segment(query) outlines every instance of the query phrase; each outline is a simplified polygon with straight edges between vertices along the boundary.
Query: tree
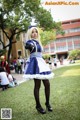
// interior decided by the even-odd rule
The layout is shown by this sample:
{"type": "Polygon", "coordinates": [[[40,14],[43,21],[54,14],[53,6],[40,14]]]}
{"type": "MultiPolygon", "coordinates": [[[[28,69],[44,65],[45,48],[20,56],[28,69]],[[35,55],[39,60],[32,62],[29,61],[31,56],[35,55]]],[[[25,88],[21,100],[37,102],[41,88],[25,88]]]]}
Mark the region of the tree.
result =
{"type": "Polygon", "coordinates": [[[52,30],[53,31],[42,31],[40,34],[43,46],[44,45],[47,45],[45,44],[52,42],[50,41],[55,40],[56,36],[56,32],[52,30]]]}
{"type": "Polygon", "coordinates": [[[70,50],[68,58],[72,60],[79,59],[80,59],[80,50],[76,49],[71,51],[70,50]]]}
{"type": "Polygon", "coordinates": [[[3,49],[7,49],[5,48],[9,47],[8,53],[8,57],[7,59],[9,63],[10,53],[11,55],[12,44],[16,42],[17,41],[13,41],[15,36],[16,37],[19,36],[21,33],[26,31],[32,20],[32,18],[35,18],[35,22],[36,21],[38,26],[40,26],[44,29],[49,30],[53,28],[54,28],[55,25],[57,29],[57,25],[56,25],[51,16],[50,12],[44,9],[40,6],[40,0],[13,0],[0,0],[0,28],[3,32],[7,38],[9,42],[9,44],[5,46],[4,43],[3,44],[1,40],[0,40],[3,46],[3,49]]]}

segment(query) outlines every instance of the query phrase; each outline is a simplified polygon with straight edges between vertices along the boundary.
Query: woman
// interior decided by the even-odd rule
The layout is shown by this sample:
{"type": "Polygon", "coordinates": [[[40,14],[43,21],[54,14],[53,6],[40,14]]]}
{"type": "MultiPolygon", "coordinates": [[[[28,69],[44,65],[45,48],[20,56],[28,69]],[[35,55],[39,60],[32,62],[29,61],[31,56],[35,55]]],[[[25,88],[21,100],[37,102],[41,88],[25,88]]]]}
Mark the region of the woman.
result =
{"type": "Polygon", "coordinates": [[[40,41],[40,38],[39,33],[37,27],[33,26],[30,26],[27,32],[27,39],[25,48],[28,49],[30,55],[28,59],[25,67],[25,71],[24,78],[27,79],[34,79],[34,95],[36,103],[36,107],[37,111],[41,113],[41,114],[45,114],[47,112],[42,108],[39,97],[39,92],[41,84],[41,79],[43,83],[45,88],[45,94],[46,100],[45,104],[47,109],[49,110],[47,111],[52,111],[52,108],[49,102],[50,96],[50,83],[48,79],[52,78],[54,74],[50,71],[50,69],[42,57],[42,49],[43,49],[42,45],[40,41]]]}

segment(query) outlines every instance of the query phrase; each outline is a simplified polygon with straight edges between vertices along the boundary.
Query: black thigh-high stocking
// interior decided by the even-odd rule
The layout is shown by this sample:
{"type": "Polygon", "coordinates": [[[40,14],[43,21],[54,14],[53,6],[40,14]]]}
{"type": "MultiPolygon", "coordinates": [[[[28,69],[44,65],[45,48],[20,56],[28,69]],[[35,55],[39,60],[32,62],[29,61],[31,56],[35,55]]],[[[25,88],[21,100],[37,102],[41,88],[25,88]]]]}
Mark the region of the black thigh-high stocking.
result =
{"type": "Polygon", "coordinates": [[[41,84],[41,80],[35,79],[34,79],[34,95],[36,103],[36,107],[37,105],[39,108],[40,104],[39,93],[39,91],[41,84]]]}
{"type": "Polygon", "coordinates": [[[44,88],[45,86],[45,92],[46,102],[47,106],[49,104],[50,92],[50,84],[49,80],[43,80],[44,88]]]}

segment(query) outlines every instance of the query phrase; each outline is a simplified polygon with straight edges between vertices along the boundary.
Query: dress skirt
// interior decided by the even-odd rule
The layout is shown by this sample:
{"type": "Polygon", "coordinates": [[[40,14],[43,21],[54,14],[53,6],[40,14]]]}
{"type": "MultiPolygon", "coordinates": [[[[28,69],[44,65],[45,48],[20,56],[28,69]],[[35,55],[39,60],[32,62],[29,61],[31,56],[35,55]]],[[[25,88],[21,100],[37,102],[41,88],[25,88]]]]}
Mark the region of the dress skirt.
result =
{"type": "Polygon", "coordinates": [[[49,67],[46,63],[44,59],[42,57],[41,53],[38,52],[36,53],[37,52],[33,53],[30,55],[30,59],[29,57],[26,63],[25,69],[23,77],[27,80],[28,79],[37,79],[44,80],[53,78],[54,74],[55,73],[52,73],[49,67]]]}

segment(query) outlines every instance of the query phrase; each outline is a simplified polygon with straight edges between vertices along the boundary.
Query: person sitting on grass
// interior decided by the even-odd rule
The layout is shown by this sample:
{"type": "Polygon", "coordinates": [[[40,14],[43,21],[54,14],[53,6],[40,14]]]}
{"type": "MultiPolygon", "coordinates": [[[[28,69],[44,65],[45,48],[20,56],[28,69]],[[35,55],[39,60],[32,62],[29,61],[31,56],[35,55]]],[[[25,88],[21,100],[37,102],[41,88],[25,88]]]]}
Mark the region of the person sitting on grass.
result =
{"type": "Polygon", "coordinates": [[[5,68],[0,67],[0,81],[1,87],[3,91],[7,89],[9,84],[9,80],[8,79],[7,74],[4,69],[5,68]]]}
{"type": "Polygon", "coordinates": [[[17,84],[18,86],[18,84],[16,80],[11,74],[7,74],[7,76],[9,80],[9,87],[15,87],[17,84]]]}

